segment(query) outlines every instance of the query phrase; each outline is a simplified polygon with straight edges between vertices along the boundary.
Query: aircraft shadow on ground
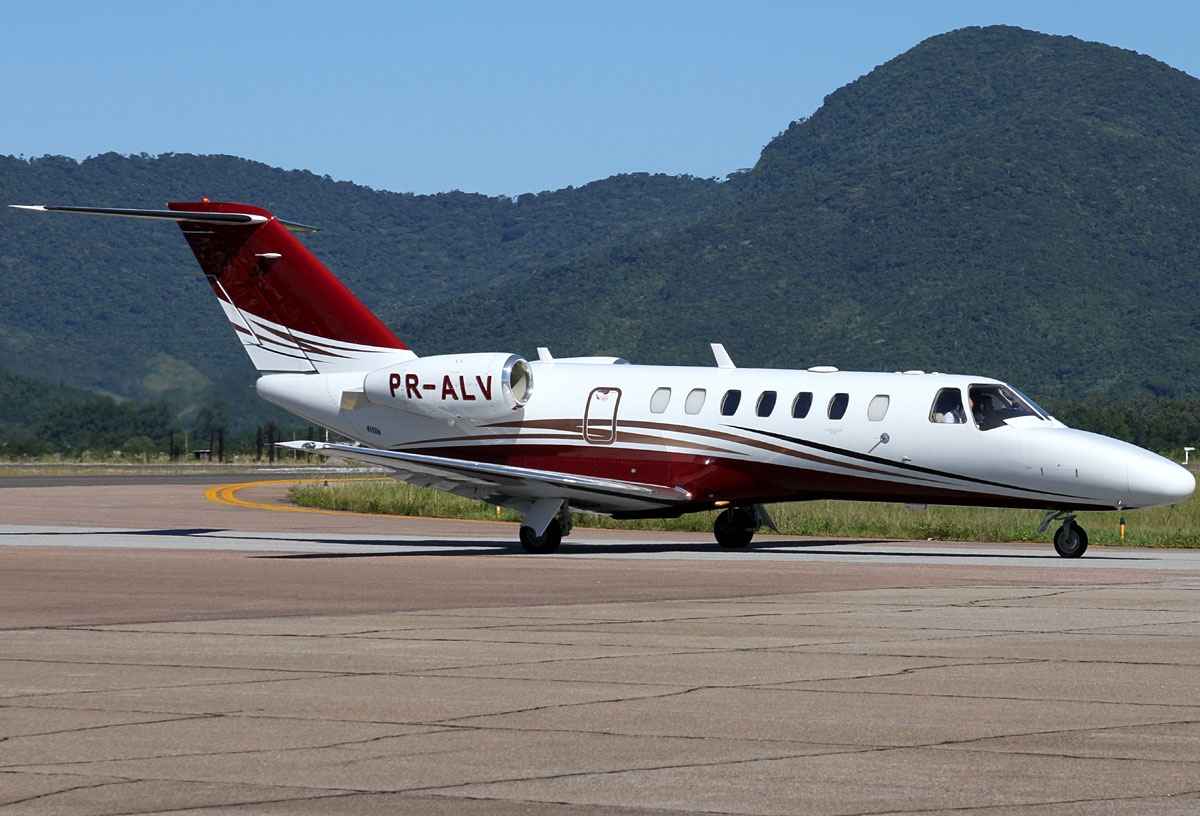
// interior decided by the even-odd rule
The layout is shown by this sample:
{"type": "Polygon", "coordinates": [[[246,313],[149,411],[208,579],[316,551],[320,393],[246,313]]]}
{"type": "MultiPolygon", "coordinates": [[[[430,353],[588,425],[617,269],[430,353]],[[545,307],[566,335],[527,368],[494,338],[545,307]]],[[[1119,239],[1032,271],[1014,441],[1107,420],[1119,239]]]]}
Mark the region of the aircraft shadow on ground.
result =
{"type": "MultiPolygon", "coordinates": [[[[881,547],[868,550],[848,550],[844,548],[893,543],[885,539],[815,539],[793,540],[763,537],[757,546],[752,545],[743,550],[722,548],[714,542],[676,541],[634,543],[625,541],[613,542],[563,543],[554,555],[647,555],[692,554],[722,552],[735,559],[739,553],[777,553],[802,552],[808,555],[840,556],[849,559],[868,557],[888,557],[898,559],[936,559],[950,562],[987,558],[1016,561],[1035,560],[1057,560],[1057,556],[1050,547],[1024,552],[992,552],[985,548],[968,550],[932,549],[904,550],[881,547]]],[[[323,538],[316,535],[295,539],[297,545],[312,544],[333,547],[370,548],[371,551],[298,553],[253,553],[250,557],[283,560],[419,557],[455,555],[490,556],[528,555],[516,540],[438,539],[407,541],[389,541],[371,538],[323,538]]],[[[241,533],[218,528],[179,528],[120,531],[114,535],[177,538],[200,538],[212,543],[226,538],[237,541],[271,541],[285,549],[290,539],[241,533]]],[[[1106,553],[1105,561],[1141,561],[1144,557],[1106,553]]],[[[39,536],[79,536],[77,531],[38,532],[39,536]]]]}
{"type": "MultiPolygon", "coordinates": [[[[733,560],[740,554],[802,552],[809,555],[839,556],[848,559],[875,557],[941,559],[951,562],[984,557],[1018,561],[1027,560],[1057,560],[1057,555],[1050,549],[1043,551],[993,553],[985,550],[927,550],[902,551],[884,548],[865,550],[848,550],[843,548],[889,543],[878,539],[831,539],[797,541],[767,542],[741,550],[725,549],[714,543],[684,542],[659,542],[633,543],[627,542],[571,544],[565,542],[549,557],[583,555],[618,556],[724,553],[733,560]]],[[[345,552],[259,554],[254,557],[287,560],[473,555],[488,556],[528,555],[516,541],[436,540],[397,543],[374,540],[327,540],[312,538],[305,541],[332,546],[379,547],[380,552],[345,552]],[[386,551],[390,546],[405,549],[386,551]]]]}

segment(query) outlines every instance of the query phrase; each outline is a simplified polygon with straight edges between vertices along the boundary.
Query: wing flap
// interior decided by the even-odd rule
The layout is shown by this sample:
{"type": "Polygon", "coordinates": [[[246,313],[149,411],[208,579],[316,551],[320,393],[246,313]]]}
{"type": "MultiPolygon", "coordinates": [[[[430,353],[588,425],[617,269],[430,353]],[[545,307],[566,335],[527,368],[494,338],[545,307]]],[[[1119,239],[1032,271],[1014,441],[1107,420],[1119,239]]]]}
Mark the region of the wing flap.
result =
{"type": "Polygon", "coordinates": [[[638,483],[436,456],[311,441],[280,442],[282,447],[355,461],[392,470],[395,479],[505,506],[527,507],[530,501],[552,498],[566,499],[578,509],[604,513],[631,512],[667,507],[692,501],[692,495],[682,488],[638,483]]]}

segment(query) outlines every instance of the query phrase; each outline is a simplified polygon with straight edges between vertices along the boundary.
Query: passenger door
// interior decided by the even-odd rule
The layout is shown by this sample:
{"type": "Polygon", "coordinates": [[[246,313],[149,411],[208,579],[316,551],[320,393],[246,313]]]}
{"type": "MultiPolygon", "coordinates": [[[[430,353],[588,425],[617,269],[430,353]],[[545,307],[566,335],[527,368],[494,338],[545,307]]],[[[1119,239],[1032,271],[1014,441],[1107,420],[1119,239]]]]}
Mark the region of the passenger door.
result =
{"type": "Polygon", "coordinates": [[[583,436],[586,443],[602,445],[611,444],[617,439],[617,418],[621,394],[620,388],[595,388],[589,394],[585,408],[583,422],[583,436]]]}

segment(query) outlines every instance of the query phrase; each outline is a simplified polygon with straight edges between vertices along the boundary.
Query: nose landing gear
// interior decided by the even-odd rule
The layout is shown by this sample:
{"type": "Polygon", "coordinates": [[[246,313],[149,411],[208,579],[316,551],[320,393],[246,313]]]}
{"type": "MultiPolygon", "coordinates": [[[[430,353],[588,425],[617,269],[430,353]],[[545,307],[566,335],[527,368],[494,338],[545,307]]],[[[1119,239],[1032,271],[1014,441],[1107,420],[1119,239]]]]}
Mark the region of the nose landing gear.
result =
{"type": "Polygon", "coordinates": [[[1054,546],[1057,553],[1063,558],[1080,558],[1086,550],[1088,545],[1088,537],[1086,531],[1080,526],[1075,523],[1075,514],[1068,511],[1049,511],[1039,528],[1039,532],[1044,532],[1052,521],[1062,519],[1063,523],[1056,532],[1054,536],[1054,546]]]}

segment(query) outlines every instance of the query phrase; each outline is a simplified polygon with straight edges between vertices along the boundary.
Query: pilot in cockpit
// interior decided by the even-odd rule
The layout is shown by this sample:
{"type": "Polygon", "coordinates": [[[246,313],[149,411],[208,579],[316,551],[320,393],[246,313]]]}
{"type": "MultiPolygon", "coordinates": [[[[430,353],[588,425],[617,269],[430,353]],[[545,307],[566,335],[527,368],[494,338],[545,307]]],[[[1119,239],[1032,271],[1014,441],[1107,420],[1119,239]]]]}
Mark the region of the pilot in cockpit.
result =
{"type": "Polygon", "coordinates": [[[982,426],[986,425],[988,420],[991,415],[993,406],[990,396],[982,395],[977,395],[972,397],[972,409],[975,421],[978,425],[982,426]]]}

